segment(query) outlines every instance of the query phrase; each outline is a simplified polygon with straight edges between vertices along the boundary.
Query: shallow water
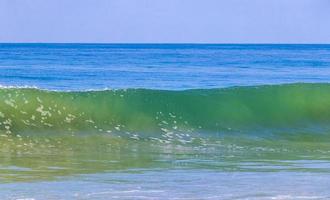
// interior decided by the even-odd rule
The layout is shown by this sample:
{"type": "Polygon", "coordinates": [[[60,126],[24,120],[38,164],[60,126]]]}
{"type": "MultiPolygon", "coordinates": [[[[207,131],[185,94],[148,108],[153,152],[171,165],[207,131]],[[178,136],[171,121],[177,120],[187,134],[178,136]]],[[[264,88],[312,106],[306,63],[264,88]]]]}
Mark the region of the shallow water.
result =
{"type": "Polygon", "coordinates": [[[330,87],[329,81],[330,69],[330,46],[326,45],[140,45],[0,44],[0,159],[0,199],[10,200],[69,199],[329,199],[330,173],[330,87]]]}
{"type": "Polygon", "coordinates": [[[8,184],[3,185],[3,191],[0,195],[0,199],[61,199],[65,200],[74,199],[181,199],[212,199],[241,200],[251,199],[255,200],[264,199],[329,199],[329,174],[318,173],[286,172],[227,172],[204,170],[158,170],[154,171],[144,170],[127,172],[107,173],[88,175],[84,175],[72,178],[62,178],[56,181],[8,184]],[[11,191],[15,191],[14,196],[11,191]]]}

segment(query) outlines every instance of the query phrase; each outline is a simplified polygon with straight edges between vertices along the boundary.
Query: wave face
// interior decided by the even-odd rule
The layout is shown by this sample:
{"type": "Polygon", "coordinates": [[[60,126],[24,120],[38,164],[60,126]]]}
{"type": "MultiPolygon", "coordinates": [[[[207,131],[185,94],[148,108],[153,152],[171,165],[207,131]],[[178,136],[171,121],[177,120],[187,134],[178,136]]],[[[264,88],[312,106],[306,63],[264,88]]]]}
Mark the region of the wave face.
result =
{"type": "Polygon", "coordinates": [[[253,87],[239,87],[223,89],[215,89],[172,91],[139,89],[71,92],[48,91],[29,88],[0,88],[0,180],[9,182],[48,179],[78,174],[96,173],[114,170],[147,169],[213,169],[227,171],[304,171],[329,173],[330,131],[330,84],[293,84],[253,87]]]}
{"type": "Polygon", "coordinates": [[[242,136],[275,137],[311,139],[326,139],[330,129],[330,84],[289,84],[287,85],[277,85],[253,87],[238,87],[223,89],[208,89],[176,91],[137,89],[97,91],[67,92],[48,91],[29,88],[0,88],[0,133],[5,134],[91,134],[97,133],[108,134],[124,137],[141,138],[191,139],[193,137],[203,137],[242,136]]]}

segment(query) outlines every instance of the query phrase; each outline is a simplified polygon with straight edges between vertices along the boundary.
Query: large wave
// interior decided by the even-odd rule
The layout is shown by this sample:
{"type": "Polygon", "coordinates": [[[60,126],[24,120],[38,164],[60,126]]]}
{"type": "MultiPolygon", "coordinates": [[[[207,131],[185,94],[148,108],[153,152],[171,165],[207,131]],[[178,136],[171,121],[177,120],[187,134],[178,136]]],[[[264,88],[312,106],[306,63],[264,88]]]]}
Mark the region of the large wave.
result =
{"type": "Polygon", "coordinates": [[[196,90],[174,91],[139,89],[70,92],[50,91],[33,88],[0,88],[0,133],[6,134],[108,134],[136,138],[165,138],[170,140],[174,138],[178,139],[191,138],[192,136],[205,137],[244,135],[251,135],[263,137],[284,137],[288,138],[312,135],[316,138],[326,139],[330,128],[330,84],[287,84],[285,85],[275,85],[248,87],[236,87],[221,89],[202,89],[196,90]]]}
{"type": "Polygon", "coordinates": [[[67,175],[136,168],[189,168],[237,171],[271,171],[284,170],[328,172],[330,132],[330,84],[292,84],[288,85],[275,85],[252,87],[238,87],[222,89],[212,89],[173,91],[138,89],[70,92],[50,91],[33,88],[0,88],[0,157],[1,165],[0,181],[12,181],[44,179],[67,175]]]}

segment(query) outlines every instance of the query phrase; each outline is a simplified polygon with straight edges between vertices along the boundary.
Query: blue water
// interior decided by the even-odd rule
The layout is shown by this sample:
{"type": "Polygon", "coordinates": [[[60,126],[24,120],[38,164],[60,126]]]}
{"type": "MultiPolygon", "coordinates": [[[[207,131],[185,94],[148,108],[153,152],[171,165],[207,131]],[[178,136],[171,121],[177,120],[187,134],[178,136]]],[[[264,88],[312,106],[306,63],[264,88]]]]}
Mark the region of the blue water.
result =
{"type": "Polygon", "coordinates": [[[67,90],[77,90],[115,88],[145,88],[178,90],[196,88],[218,88],[222,87],[301,82],[329,82],[330,72],[330,45],[188,45],[181,45],[175,44],[171,45],[151,44],[140,45],[124,44],[109,45],[91,44],[0,44],[0,84],[15,86],[34,86],[46,89],[67,90]]]}
{"type": "MultiPolygon", "coordinates": [[[[0,131],[0,200],[83,200],[96,199],[100,200],[115,199],[241,199],[330,199],[330,144],[327,138],[329,112],[324,105],[328,105],[328,84],[318,84],[310,85],[306,83],[330,83],[330,45],[264,45],[122,44],[0,44],[0,131]],[[81,135],[55,135],[63,127],[75,128],[84,126],[84,121],[75,122],[74,119],[95,116],[99,121],[85,120],[93,123],[93,129],[102,132],[105,119],[99,116],[113,117],[113,121],[125,122],[128,129],[137,127],[143,130],[158,130],[133,123],[139,120],[151,125],[154,108],[160,118],[162,130],[167,138],[158,142],[140,139],[125,130],[125,126],[114,124],[114,131],[122,131],[119,138],[90,136],[85,132],[81,135]],[[185,119],[179,119],[172,113],[160,113],[157,109],[171,110],[172,106],[196,123],[196,129],[201,130],[206,127],[197,127],[200,121],[216,130],[211,122],[216,122],[218,116],[232,126],[237,125],[237,131],[251,123],[255,126],[263,125],[262,134],[254,133],[245,138],[235,137],[216,137],[208,133],[201,138],[192,131],[175,134],[184,143],[175,143],[168,127],[188,126],[185,119]],[[119,96],[114,93],[58,93],[49,93],[37,90],[6,90],[7,87],[34,87],[48,90],[73,91],[144,88],[154,90],[122,91],[119,96]],[[220,90],[219,97],[216,89],[208,92],[189,91],[180,93],[165,92],[160,90],[175,90],[224,88],[241,86],[280,85],[291,83],[304,83],[280,87],[263,87],[261,91],[254,88],[235,90],[220,90]],[[55,111],[52,104],[56,107],[64,105],[76,105],[84,111],[83,115],[74,106],[55,111]],[[72,124],[60,125],[60,114],[66,112],[65,120],[72,124]],[[2,135],[3,131],[19,131],[24,134],[12,135],[2,135]],[[52,125],[47,121],[48,113],[52,113],[56,119],[52,125]],[[24,135],[25,127],[34,127],[35,133],[24,135]],[[216,106],[213,113],[211,105],[201,105],[197,102],[208,102],[216,106]],[[189,144],[190,135],[201,140],[189,144]],[[278,124],[292,128],[277,130],[278,124]],[[283,133],[282,137],[272,135],[275,131],[283,133]],[[157,105],[156,95],[164,97],[157,105]],[[184,97],[188,105],[179,106],[184,97]],[[213,96],[225,102],[211,101],[213,96]],[[274,92],[276,99],[266,98],[274,92]],[[118,116],[107,113],[114,109],[118,116]],[[150,94],[150,100],[144,96],[139,94],[150,94]],[[50,130],[55,128],[43,135],[40,131],[50,130]],[[129,100],[121,102],[120,98],[126,99],[126,94],[129,100]],[[125,134],[133,138],[126,141],[125,134]],[[85,98],[94,95],[96,100],[85,98]],[[116,103],[106,105],[112,99],[116,103]],[[78,99],[84,101],[69,104],[78,99]],[[268,138],[258,137],[266,133],[268,138]],[[27,113],[33,117],[23,118],[27,113]],[[295,93],[290,100],[290,91],[295,93]],[[222,111],[229,113],[229,119],[222,111]],[[259,97],[249,95],[249,91],[259,97]],[[307,94],[315,94],[312,99],[307,94]],[[207,111],[212,115],[207,119],[207,111]],[[295,124],[290,127],[291,119],[295,124]],[[175,124],[168,124],[170,119],[175,124]],[[60,97],[51,98],[55,94],[60,97]],[[191,115],[190,111],[197,111],[191,115]],[[53,114],[59,111],[58,116],[53,114]]],[[[236,133],[226,126],[226,134],[236,133]]],[[[157,133],[147,133],[154,137],[157,133]]]]}

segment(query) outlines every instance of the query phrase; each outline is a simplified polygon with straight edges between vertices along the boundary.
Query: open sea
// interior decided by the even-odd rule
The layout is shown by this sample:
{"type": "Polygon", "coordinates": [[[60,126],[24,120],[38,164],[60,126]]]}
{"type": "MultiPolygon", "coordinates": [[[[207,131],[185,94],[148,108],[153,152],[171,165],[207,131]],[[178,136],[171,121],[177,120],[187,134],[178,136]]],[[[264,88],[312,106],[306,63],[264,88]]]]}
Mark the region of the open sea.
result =
{"type": "Polygon", "coordinates": [[[0,44],[0,200],[105,200],[112,199],[137,200],[170,199],[177,200],[210,199],[215,200],[330,199],[330,45],[259,45],[175,44],[0,44]]]}

